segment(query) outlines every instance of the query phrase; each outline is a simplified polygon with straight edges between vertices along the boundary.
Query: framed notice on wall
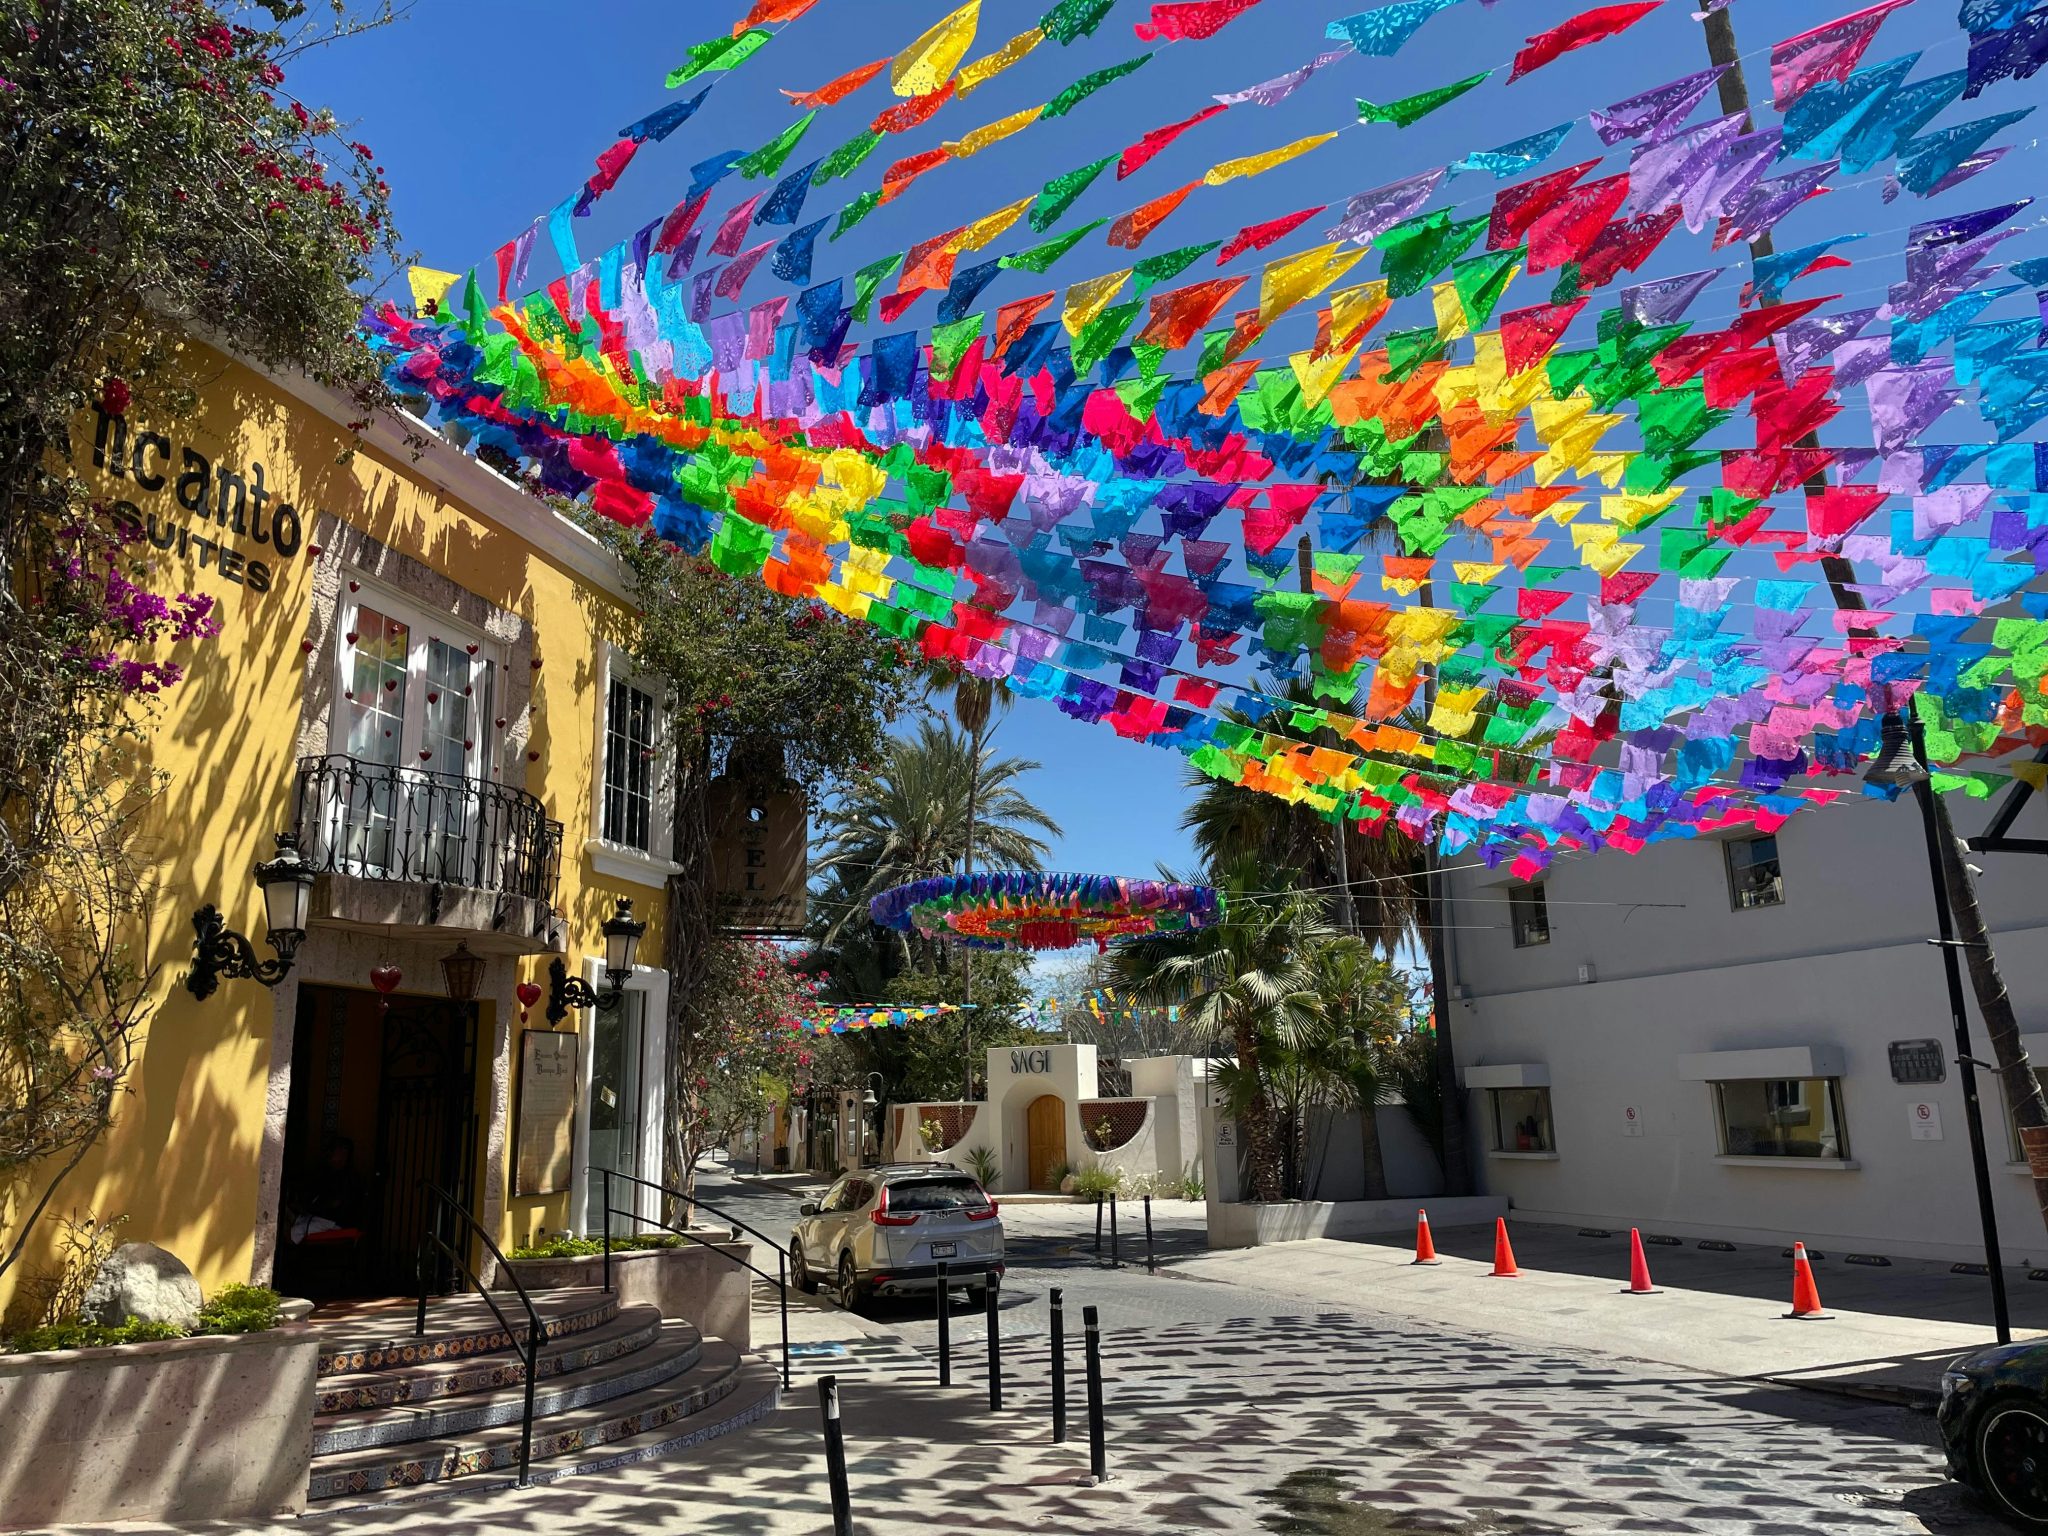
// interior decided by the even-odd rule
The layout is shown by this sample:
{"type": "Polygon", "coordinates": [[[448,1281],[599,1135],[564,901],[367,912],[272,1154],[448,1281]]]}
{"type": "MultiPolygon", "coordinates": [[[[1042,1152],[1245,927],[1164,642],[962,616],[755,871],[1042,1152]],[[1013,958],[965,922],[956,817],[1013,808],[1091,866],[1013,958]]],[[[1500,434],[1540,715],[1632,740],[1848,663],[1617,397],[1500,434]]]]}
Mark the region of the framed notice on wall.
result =
{"type": "Polygon", "coordinates": [[[540,1030],[522,1031],[516,1122],[514,1195],[546,1195],[568,1191],[572,1177],[574,1115],[577,1089],[578,1034],[540,1030]]]}

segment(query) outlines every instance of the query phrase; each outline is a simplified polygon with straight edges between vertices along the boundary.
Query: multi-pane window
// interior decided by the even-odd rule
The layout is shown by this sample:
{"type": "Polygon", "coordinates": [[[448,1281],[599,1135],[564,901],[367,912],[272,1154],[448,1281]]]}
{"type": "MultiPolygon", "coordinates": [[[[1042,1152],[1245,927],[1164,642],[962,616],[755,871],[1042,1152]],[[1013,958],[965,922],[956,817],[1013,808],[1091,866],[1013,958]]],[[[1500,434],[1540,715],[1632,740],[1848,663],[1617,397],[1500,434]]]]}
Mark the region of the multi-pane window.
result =
{"type": "Polygon", "coordinates": [[[1718,1081],[1712,1084],[1723,1155],[1840,1159],[1847,1156],[1838,1078],[1754,1079],[1718,1081]]]}
{"type": "Polygon", "coordinates": [[[1772,835],[1727,842],[1724,847],[1732,906],[1738,911],[1783,904],[1785,897],[1777,843],[1772,835]]]}
{"type": "Polygon", "coordinates": [[[652,694],[620,678],[610,681],[607,704],[601,837],[610,842],[652,854],[651,844],[655,757],[656,702],[652,694]]]}
{"type": "Polygon", "coordinates": [[[1509,911],[1515,948],[1546,945],[1550,940],[1544,882],[1509,887],[1509,911]]]}
{"type": "Polygon", "coordinates": [[[1555,1151],[1550,1104],[1550,1091],[1547,1087],[1494,1088],[1487,1091],[1492,1150],[1506,1153],[1550,1153],[1555,1151]]]}

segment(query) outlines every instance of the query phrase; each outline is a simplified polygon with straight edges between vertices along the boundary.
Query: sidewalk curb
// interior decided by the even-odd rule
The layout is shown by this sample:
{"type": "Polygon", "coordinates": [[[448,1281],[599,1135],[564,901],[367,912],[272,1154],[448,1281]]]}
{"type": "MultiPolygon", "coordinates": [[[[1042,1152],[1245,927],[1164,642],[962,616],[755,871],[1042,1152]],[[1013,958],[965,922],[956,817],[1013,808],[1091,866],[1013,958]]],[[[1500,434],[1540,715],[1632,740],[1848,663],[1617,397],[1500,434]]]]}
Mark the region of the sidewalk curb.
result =
{"type": "Polygon", "coordinates": [[[1932,1415],[1940,1405],[1939,1392],[1879,1384],[1864,1384],[1774,1376],[1749,1376],[1738,1379],[1828,1396],[1876,1404],[1928,1415],[1932,1415]]]}

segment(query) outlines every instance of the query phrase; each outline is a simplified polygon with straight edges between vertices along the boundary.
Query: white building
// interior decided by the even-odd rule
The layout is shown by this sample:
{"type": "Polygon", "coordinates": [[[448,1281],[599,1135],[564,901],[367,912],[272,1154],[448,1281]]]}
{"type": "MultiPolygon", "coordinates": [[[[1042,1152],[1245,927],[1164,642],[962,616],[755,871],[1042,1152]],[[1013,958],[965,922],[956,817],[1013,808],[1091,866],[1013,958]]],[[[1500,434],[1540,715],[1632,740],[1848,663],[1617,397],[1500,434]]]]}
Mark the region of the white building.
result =
{"type": "Polygon", "coordinates": [[[1192,1056],[1129,1058],[1130,1095],[1103,1095],[1096,1047],[1088,1043],[989,1048],[986,1054],[987,1100],[898,1105],[888,1108],[886,1157],[900,1161],[940,1156],[964,1167],[982,1150],[995,1161],[989,1187],[997,1192],[1054,1191],[1070,1175],[1095,1166],[1124,1173],[1127,1181],[1201,1172],[1207,1108],[1207,1062],[1192,1056]]]}
{"type": "MultiPolygon", "coordinates": [[[[1890,804],[1851,794],[1831,809],[1796,816],[1772,838],[1717,836],[1654,846],[1639,855],[1561,858],[1533,885],[1475,866],[1450,875],[1449,1017],[1464,1087],[1480,1188],[1509,1198],[1522,1219],[1774,1244],[1795,1238],[1859,1253],[1981,1262],[1983,1247],[1956,1053],[1921,818],[1910,796],[1890,804]]],[[[1973,854],[1983,910],[2035,1064],[2048,1069],[2048,858],[2020,853],[1973,854]]],[[[2048,1242],[1995,1076],[1978,1074],[2004,1258],[2048,1266],[2048,1242]]],[[[2035,795],[2007,836],[2048,839],[2048,807],[2035,795]]],[[[1996,806],[1950,796],[1963,835],[1979,833],[1996,806]]],[[[1971,1000],[1972,1056],[1992,1056],[1971,1000]]]]}

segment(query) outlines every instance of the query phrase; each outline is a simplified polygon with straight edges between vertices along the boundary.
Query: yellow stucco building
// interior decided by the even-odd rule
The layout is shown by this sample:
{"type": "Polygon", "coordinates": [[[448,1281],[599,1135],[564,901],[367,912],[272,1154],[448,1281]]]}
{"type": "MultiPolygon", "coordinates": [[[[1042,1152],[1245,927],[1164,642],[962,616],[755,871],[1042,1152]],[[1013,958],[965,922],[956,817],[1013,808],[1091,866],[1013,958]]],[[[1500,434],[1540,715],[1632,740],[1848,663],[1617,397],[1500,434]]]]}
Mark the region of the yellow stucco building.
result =
{"type": "MultiPolygon", "coordinates": [[[[594,540],[507,479],[395,415],[373,421],[351,455],[351,403],[304,378],[269,376],[195,342],[181,360],[199,405],[183,420],[87,415],[73,437],[74,468],[152,547],[155,590],[213,594],[224,632],[177,655],[190,675],[168,692],[148,732],[148,752],[168,777],[151,836],[164,887],[146,943],[155,974],[142,1042],[111,1131],[68,1180],[50,1213],[128,1217],[121,1238],[159,1243],[190,1264],[207,1292],[230,1280],[273,1281],[289,1293],[341,1296],[405,1292],[437,1185],[509,1247],[547,1231],[593,1226],[593,1168],[659,1176],[666,981],[660,920],[670,838],[662,691],[634,675],[619,648],[632,614],[622,571],[594,540]],[[227,978],[205,999],[188,989],[196,911],[210,904],[267,959],[263,904],[251,870],[276,852],[276,833],[291,834],[317,870],[305,938],[281,983],[227,978]],[[550,962],[603,990],[603,926],[625,897],[648,926],[621,1006],[550,1013],[550,962]],[[464,947],[482,963],[473,1003],[450,998],[448,958],[464,947]]],[[[49,1263],[48,1223],[5,1289],[49,1263]]],[[[33,1177],[0,1195],[12,1224],[35,1189],[33,1177]]]]}

